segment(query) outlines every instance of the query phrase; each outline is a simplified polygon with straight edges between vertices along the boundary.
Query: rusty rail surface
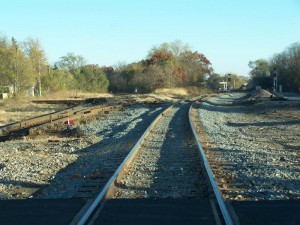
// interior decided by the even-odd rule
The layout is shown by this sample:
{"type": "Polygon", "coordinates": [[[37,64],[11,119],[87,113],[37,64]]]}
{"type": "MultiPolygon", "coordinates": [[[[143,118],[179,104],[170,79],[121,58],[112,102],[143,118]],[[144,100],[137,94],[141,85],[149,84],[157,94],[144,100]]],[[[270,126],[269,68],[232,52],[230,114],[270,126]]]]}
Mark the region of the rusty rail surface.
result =
{"type": "Polygon", "coordinates": [[[110,111],[115,110],[120,110],[124,107],[121,105],[115,105],[117,106],[95,107],[89,109],[85,109],[78,111],[77,110],[74,114],[63,117],[56,120],[51,120],[50,122],[43,124],[39,125],[29,129],[29,135],[36,135],[44,133],[47,131],[51,130],[55,130],[63,128],[65,126],[64,122],[69,119],[74,121],[76,126],[77,125],[87,123],[92,120],[99,119],[101,115],[105,114],[109,114],[110,111]]]}
{"type": "Polygon", "coordinates": [[[193,104],[192,104],[189,110],[189,122],[194,136],[197,143],[198,149],[203,161],[203,162],[205,168],[216,199],[226,225],[232,225],[234,224],[230,214],[228,210],[224,200],[214,176],[210,165],[208,161],[197,134],[194,124],[191,117],[191,112],[193,108],[193,104]]]}
{"type": "Polygon", "coordinates": [[[123,105],[107,106],[100,105],[102,106],[87,107],[80,109],[73,109],[73,108],[49,114],[36,117],[22,121],[7,125],[1,128],[0,129],[0,136],[8,135],[11,133],[16,132],[23,129],[29,128],[29,134],[34,135],[39,134],[39,130],[48,129],[61,124],[68,119],[76,121],[78,123],[86,119],[86,118],[104,113],[108,113],[112,110],[119,110],[123,108],[123,105]]]}

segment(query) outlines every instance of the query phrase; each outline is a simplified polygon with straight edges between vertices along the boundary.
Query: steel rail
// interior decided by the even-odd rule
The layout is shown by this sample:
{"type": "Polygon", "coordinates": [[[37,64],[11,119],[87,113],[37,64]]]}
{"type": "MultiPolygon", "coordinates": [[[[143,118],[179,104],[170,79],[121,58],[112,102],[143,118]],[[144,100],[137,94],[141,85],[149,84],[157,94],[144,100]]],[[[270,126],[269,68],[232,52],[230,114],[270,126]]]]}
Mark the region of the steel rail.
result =
{"type": "Polygon", "coordinates": [[[15,122],[11,124],[8,124],[0,128],[0,135],[6,135],[12,132],[18,131],[18,130],[26,128],[37,125],[43,123],[50,122],[51,120],[55,120],[61,118],[66,117],[70,114],[69,112],[73,109],[67,109],[65,110],[64,110],[47,114],[46,115],[42,115],[24,120],[19,122],[15,122]]]}
{"type": "Polygon", "coordinates": [[[171,105],[156,117],[155,119],[146,130],[126,157],[112,176],[106,184],[102,190],[97,196],[85,212],[78,222],[73,220],[70,224],[71,225],[75,225],[73,224],[80,225],[84,225],[88,220],[101,201],[102,201],[111,187],[113,186],[122,170],[127,166],[128,161],[132,160],[132,159],[136,154],[137,153],[139,148],[151,130],[161,118],[164,114],[168,112],[173,106],[174,105],[171,105]]]}
{"type": "Polygon", "coordinates": [[[210,166],[203,149],[199,140],[192,121],[191,116],[192,106],[193,108],[194,103],[190,105],[189,112],[189,123],[196,141],[197,143],[198,149],[203,160],[204,165],[210,181],[220,209],[226,225],[234,225],[233,221],[225,204],[224,200],[216,182],[213,174],[211,170],[210,166]]]}
{"type": "Polygon", "coordinates": [[[5,135],[9,135],[11,132],[15,132],[22,129],[29,128],[29,134],[31,134],[35,132],[39,128],[48,124],[63,123],[62,121],[64,121],[68,118],[73,119],[78,119],[82,117],[82,118],[88,116],[92,116],[104,111],[109,110],[123,106],[119,105],[105,106],[99,105],[101,106],[87,107],[79,109],[70,108],[65,110],[60,111],[38,116],[21,121],[6,125],[0,128],[0,136],[5,135]],[[30,128],[30,127],[34,127],[35,128],[30,128]]]}
{"type": "Polygon", "coordinates": [[[98,106],[89,108],[85,108],[80,110],[70,111],[73,113],[69,113],[68,116],[62,117],[54,120],[54,119],[45,123],[40,124],[34,127],[29,129],[29,135],[34,135],[38,134],[38,131],[45,131],[50,129],[48,128],[54,127],[57,125],[61,124],[62,125],[67,119],[74,120],[76,125],[77,124],[81,122],[80,121],[93,116],[98,115],[101,113],[115,109],[120,109],[124,106],[120,105],[117,105],[113,106],[108,106],[102,107],[104,106],[98,106]]]}

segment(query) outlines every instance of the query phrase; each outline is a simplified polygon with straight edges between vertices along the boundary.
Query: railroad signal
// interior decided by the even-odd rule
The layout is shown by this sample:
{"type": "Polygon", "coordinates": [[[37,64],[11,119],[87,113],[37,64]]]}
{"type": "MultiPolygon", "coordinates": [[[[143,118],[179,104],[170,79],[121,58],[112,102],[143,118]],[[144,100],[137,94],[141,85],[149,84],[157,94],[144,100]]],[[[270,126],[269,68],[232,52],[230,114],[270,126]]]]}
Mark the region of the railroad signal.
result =
{"type": "Polygon", "coordinates": [[[231,82],[231,74],[227,74],[227,78],[228,82],[231,82]]]}
{"type": "Polygon", "coordinates": [[[274,78],[277,77],[277,69],[275,67],[273,70],[273,76],[274,78]]]}

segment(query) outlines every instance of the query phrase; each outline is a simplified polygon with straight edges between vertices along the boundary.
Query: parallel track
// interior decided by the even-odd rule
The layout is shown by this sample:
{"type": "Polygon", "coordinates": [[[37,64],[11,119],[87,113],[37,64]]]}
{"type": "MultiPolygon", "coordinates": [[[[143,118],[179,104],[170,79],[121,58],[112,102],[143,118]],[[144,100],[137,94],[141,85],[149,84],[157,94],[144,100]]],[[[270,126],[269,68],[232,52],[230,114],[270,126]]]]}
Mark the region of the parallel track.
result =
{"type": "Polygon", "coordinates": [[[0,140],[4,141],[12,137],[16,136],[21,136],[29,134],[30,135],[36,135],[44,133],[50,130],[61,129],[65,128],[64,122],[69,119],[74,120],[76,124],[87,123],[88,120],[94,120],[91,118],[98,119],[103,114],[107,114],[111,111],[116,110],[120,110],[124,107],[121,105],[117,105],[109,106],[97,105],[99,106],[88,107],[72,108],[49,114],[29,119],[4,126],[0,128],[0,140]]]}
{"type": "Polygon", "coordinates": [[[190,110],[191,103],[182,102],[168,108],[161,114],[156,119],[145,132],[105,186],[98,196],[85,207],[74,219],[71,224],[85,224],[94,212],[106,199],[115,198],[206,198],[211,198],[216,199],[226,225],[231,225],[233,223],[214,178],[209,165],[195,131],[190,116],[190,110]]]}

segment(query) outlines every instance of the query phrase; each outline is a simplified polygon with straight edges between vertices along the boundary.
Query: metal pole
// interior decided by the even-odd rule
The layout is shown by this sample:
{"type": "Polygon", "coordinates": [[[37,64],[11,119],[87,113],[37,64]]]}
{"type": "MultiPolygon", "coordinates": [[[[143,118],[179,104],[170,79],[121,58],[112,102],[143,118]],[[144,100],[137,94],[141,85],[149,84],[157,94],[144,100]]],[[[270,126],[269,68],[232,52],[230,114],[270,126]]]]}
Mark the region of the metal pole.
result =
{"type": "Polygon", "coordinates": [[[274,77],[274,85],[273,90],[275,94],[277,91],[277,77],[274,77]]]}
{"type": "Polygon", "coordinates": [[[274,81],[273,86],[273,92],[276,93],[277,91],[277,70],[275,67],[273,70],[273,83],[274,81]]]}

